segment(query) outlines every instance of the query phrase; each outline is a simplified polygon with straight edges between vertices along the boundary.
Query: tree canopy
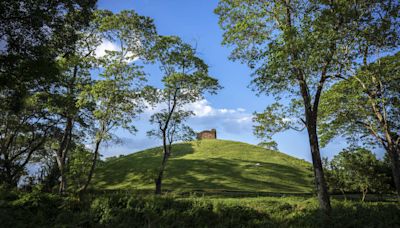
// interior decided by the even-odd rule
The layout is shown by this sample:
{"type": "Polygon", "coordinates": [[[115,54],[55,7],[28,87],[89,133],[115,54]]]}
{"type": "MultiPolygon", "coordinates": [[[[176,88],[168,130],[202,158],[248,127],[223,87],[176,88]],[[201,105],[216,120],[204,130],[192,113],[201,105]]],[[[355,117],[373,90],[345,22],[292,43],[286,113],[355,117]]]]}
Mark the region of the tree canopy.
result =
{"type": "Polygon", "coordinates": [[[360,49],[365,50],[366,45],[380,50],[390,47],[396,46],[397,33],[396,26],[399,4],[392,1],[354,2],[342,1],[299,1],[295,0],[275,1],[221,0],[215,12],[219,17],[220,26],[224,31],[222,44],[233,47],[230,58],[247,64],[250,68],[254,69],[253,80],[254,89],[260,93],[274,96],[278,99],[290,96],[293,100],[286,110],[293,111],[291,116],[296,118],[285,118],[277,114],[271,115],[271,111],[279,107],[275,104],[265,110],[269,112],[264,116],[269,118],[273,121],[261,121],[262,113],[254,119],[264,126],[256,128],[256,132],[266,136],[281,130],[286,130],[290,126],[297,128],[304,126],[308,132],[315,177],[315,181],[321,208],[329,214],[330,204],[323,172],[317,134],[318,111],[320,99],[323,89],[333,82],[349,76],[355,64],[360,57],[360,49]],[[382,37],[389,38],[387,43],[382,37]]]}
{"type": "Polygon", "coordinates": [[[321,109],[320,113],[321,121],[319,125],[322,145],[326,145],[330,140],[337,136],[347,137],[351,143],[363,143],[367,145],[373,145],[384,148],[388,154],[392,162],[393,175],[397,188],[397,190],[400,194],[400,162],[399,158],[400,150],[400,105],[399,101],[400,93],[400,53],[378,59],[374,62],[364,66],[353,76],[346,80],[335,84],[323,94],[321,101],[321,109]]]}
{"type": "Polygon", "coordinates": [[[160,68],[164,75],[162,80],[163,84],[163,88],[154,90],[149,102],[160,106],[161,110],[153,114],[150,118],[150,123],[155,124],[156,128],[148,133],[149,136],[155,136],[161,138],[163,143],[163,159],[159,171],[158,176],[155,181],[156,185],[156,194],[161,194],[162,179],[167,161],[172,152],[172,143],[181,140],[191,140],[194,136],[194,132],[189,126],[184,124],[187,119],[194,114],[191,110],[185,109],[185,105],[201,100],[206,92],[215,94],[220,87],[217,80],[209,75],[206,63],[196,54],[196,50],[191,45],[184,43],[179,37],[159,37],[154,49],[154,54],[155,58],[160,64],[160,68]]]}

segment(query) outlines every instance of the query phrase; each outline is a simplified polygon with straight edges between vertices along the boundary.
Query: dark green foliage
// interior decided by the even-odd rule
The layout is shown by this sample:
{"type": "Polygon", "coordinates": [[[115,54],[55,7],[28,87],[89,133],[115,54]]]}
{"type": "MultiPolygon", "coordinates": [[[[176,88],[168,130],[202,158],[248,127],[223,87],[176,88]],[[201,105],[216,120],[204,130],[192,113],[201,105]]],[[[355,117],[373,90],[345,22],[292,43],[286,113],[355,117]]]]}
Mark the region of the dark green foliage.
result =
{"type": "Polygon", "coordinates": [[[378,146],[386,150],[387,155],[391,162],[392,175],[400,200],[400,161],[399,157],[400,141],[400,123],[399,119],[400,111],[399,93],[400,89],[400,51],[392,56],[386,56],[375,61],[369,64],[365,61],[364,66],[354,74],[347,80],[335,84],[322,95],[321,102],[319,131],[322,145],[325,145],[334,138],[338,136],[347,136],[350,142],[354,144],[362,143],[366,146],[378,146]]]}
{"type": "MultiPolygon", "coordinates": [[[[398,17],[400,5],[397,1],[299,1],[293,0],[273,1],[227,0],[220,0],[215,12],[219,17],[219,24],[224,32],[222,44],[231,47],[231,59],[247,64],[253,71],[253,81],[254,89],[260,93],[274,96],[278,103],[271,104],[266,108],[265,112],[256,114],[255,119],[256,124],[255,133],[268,141],[275,133],[293,128],[306,128],[308,133],[315,177],[315,185],[322,208],[329,214],[330,208],[329,197],[322,167],[317,129],[320,97],[325,88],[330,86],[334,82],[348,77],[358,66],[361,58],[367,59],[375,54],[395,50],[398,46],[398,17]],[[279,99],[285,97],[291,97],[292,101],[290,106],[285,108],[286,104],[279,99]],[[289,114],[289,118],[284,118],[289,114]]],[[[396,182],[400,187],[400,176],[396,182]]]]}
{"type": "MultiPolygon", "coordinates": [[[[0,219],[3,227],[315,227],[328,226],[321,219],[321,213],[316,200],[307,198],[284,197],[230,198],[196,197],[183,198],[170,195],[162,196],[137,195],[131,192],[118,192],[103,194],[86,195],[81,200],[71,197],[62,197],[55,195],[36,192],[29,193],[0,191],[0,219]]],[[[398,227],[400,223],[400,206],[394,203],[382,202],[374,203],[370,202],[362,204],[357,202],[334,200],[330,227],[398,227]]]]}
{"type": "Polygon", "coordinates": [[[57,120],[52,116],[46,103],[50,100],[49,95],[51,88],[58,87],[54,84],[60,80],[60,68],[57,63],[57,57],[67,57],[71,55],[78,39],[78,34],[81,29],[88,25],[97,0],[39,0],[35,1],[27,0],[16,0],[14,1],[0,1],[0,40],[1,44],[0,59],[0,172],[0,183],[5,183],[11,186],[16,186],[21,176],[25,174],[25,167],[35,155],[43,150],[46,139],[54,131],[57,120]]]}
{"type": "Polygon", "coordinates": [[[358,148],[351,150],[343,150],[338,154],[329,162],[327,162],[327,178],[328,184],[332,191],[339,191],[343,193],[348,192],[358,192],[363,194],[363,200],[367,193],[380,193],[387,192],[389,189],[390,177],[385,170],[385,165],[383,161],[378,160],[372,152],[363,148],[358,148]]]}
{"type": "MultiPolygon", "coordinates": [[[[84,145],[79,145],[71,152],[69,160],[69,170],[68,177],[70,180],[70,186],[69,186],[72,191],[73,192],[79,189],[83,186],[85,182],[90,169],[90,166],[92,162],[92,155],[91,151],[84,147],[84,145]]],[[[99,160],[98,163],[102,163],[99,160]]]]}

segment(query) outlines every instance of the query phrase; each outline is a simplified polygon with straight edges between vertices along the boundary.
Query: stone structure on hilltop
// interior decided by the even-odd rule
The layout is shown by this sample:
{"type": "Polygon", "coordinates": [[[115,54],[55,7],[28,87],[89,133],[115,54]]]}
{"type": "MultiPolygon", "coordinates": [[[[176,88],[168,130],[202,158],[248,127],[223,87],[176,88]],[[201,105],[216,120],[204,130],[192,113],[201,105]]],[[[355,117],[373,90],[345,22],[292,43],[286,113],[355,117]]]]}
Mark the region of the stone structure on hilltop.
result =
{"type": "Polygon", "coordinates": [[[216,129],[210,129],[212,130],[208,130],[202,131],[198,133],[197,134],[197,138],[198,140],[205,139],[216,139],[217,137],[216,129]]]}

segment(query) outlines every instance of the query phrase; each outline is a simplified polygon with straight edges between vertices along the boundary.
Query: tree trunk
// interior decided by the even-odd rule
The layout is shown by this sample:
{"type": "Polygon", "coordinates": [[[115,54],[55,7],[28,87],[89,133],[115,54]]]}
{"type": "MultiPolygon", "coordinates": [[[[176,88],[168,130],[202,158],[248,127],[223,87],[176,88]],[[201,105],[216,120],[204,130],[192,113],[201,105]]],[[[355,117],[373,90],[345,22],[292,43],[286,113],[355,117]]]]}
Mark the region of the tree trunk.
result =
{"type": "Polygon", "coordinates": [[[155,190],[155,194],[157,195],[161,195],[162,191],[162,180],[163,174],[163,170],[162,168],[159,172],[159,174],[155,181],[156,188],[155,190]]]}
{"type": "Polygon", "coordinates": [[[67,187],[67,179],[65,169],[66,171],[66,162],[67,154],[69,147],[69,143],[71,139],[72,135],[73,122],[72,118],[68,117],[67,119],[63,137],[60,142],[59,148],[57,152],[57,162],[60,173],[60,178],[59,193],[63,195],[66,191],[67,187]]]}
{"type": "Polygon", "coordinates": [[[362,194],[362,200],[360,201],[365,202],[366,194],[367,196],[368,189],[363,189],[362,194]]]}
{"type": "Polygon", "coordinates": [[[78,191],[81,193],[82,193],[86,191],[90,183],[93,176],[94,172],[97,162],[99,155],[99,148],[101,143],[101,139],[98,139],[96,142],[94,153],[94,155],[92,163],[88,176],[87,180],[83,187],[78,191]]]}
{"type": "Polygon", "coordinates": [[[7,154],[4,154],[4,162],[3,160],[4,166],[4,175],[5,177],[3,181],[2,179],[2,183],[4,180],[5,185],[7,188],[11,188],[14,187],[12,182],[13,178],[10,162],[7,154]]]}
{"type": "Polygon", "coordinates": [[[13,170],[6,168],[5,174],[6,177],[4,181],[5,181],[5,184],[6,188],[10,188],[10,189],[18,187],[17,186],[17,184],[15,180],[15,176],[16,174],[11,171],[13,170]]]}
{"type": "MultiPolygon", "coordinates": [[[[306,120],[304,122],[308,130],[309,140],[313,164],[314,176],[320,207],[329,218],[331,210],[330,201],[325,180],[318,142],[317,129],[317,117],[319,100],[326,78],[326,71],[330,60],[328,60],[327,64],[322,71],[320,82],[319,82],[313,105],[307,82],[305,78],[304,73],[300,68],[294,66],[292,70],[296,76],[299,84],[301,96],[302,95],[305,112],[305,116],[306,120]]],[[[284,30],[285,37],[284,39],[288,41],[291,52],[291,57],[295,60],[301,59],[300,58],[290,31],[292,29],[291,10],[291,0],[285,0],[286,16],[286,25],[289,29],[288,32],[284,30]]]]}
{"type": "Polygon", "coordinates": [[[317,133],[316,130],[316,121],[312,119],[309,123],[307,127],[312,158],[315,182],[320,207],[324,212],[325,214],[330,215],[331,209],[330,200],[324,175],[322,163],[320,153],[317,133]]]}
{"type": "Polygon", "coordinates": [[[390,155],[392,172],[393,177],[397,194],[398,201],[400,202],[400,162],[399,151],[393,149],[390,151],[388,151],[389,155],[390,155]]]}
{"type": "Polygon", "coordinates": [[[159,172],[158,176],[155,180],[156,190],[155,188],[155,193],[156,195],[160,195],[162,192],[162,183],[163,175],[167,161],[169,156],[169,152],[166,143],[166,138],[164,138],[163,141],[163,158],[161,166],[159,172]]]}
{"type": "Polygon", "coordinates": [[[64,168],[64,166],[61,170],[60,168],[60,181],[59,190],[59,194],[64,194],[66,193],[67,185],[67,179],[65,175],[64,168]]]}

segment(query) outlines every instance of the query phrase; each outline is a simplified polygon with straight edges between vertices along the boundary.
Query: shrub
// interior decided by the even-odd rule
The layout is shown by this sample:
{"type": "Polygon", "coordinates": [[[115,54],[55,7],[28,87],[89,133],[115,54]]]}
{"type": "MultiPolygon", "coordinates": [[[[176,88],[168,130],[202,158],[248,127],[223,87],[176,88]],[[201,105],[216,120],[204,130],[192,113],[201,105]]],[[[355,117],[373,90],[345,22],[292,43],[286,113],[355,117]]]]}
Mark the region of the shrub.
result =
{"type": "MultiPolygon", "coordinates": [[[[73,197],[65,197],[36,191],[29,193],[12,191],[8,192],[0,191],[0,198],[3,202],[0,206],[0,219],[2,227],[110,227],[114,228],[121,227],[157,227],[321,227],[326,226],[315,198],[276,197],[240,198],[229,198],[193,197],[184,198],[177,196],[158,196],[133,194],[120,192],[91,195],[86,195],[83,200],[73,197]]],[[[369,202],[363,203],[351,201],[344,201],[332,200],[333,208],[330,226],[337,227],[400,227],[400,204],[386,202],[369,202]]]]}

